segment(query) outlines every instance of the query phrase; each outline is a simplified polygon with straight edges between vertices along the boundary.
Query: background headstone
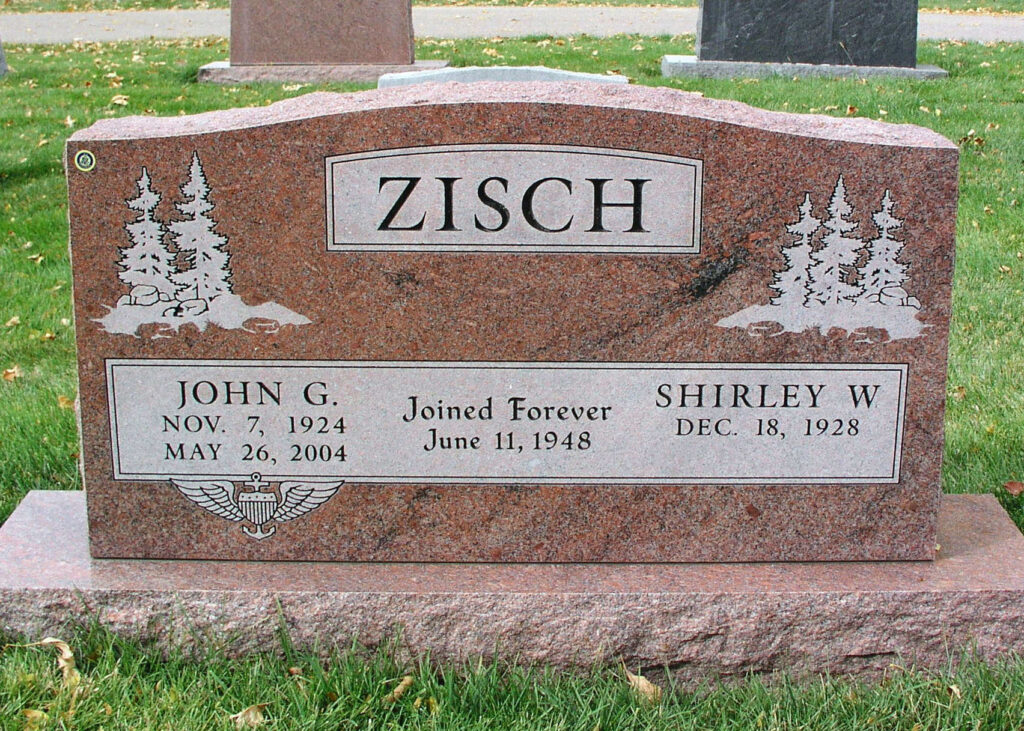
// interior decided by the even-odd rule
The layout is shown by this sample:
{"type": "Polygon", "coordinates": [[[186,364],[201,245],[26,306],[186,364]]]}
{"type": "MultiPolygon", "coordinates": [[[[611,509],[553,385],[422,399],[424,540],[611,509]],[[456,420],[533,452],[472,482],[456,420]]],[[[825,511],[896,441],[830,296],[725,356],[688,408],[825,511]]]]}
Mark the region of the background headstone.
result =
{"type": "Polygon", "coordinates": [[[6,61],[5,56],[2,45],[2,39],[0,39],[0,76],[5,75],[8,71],[8,67],[6,61]]]}
{"type": "Polygon", "coordinates": [[[326,81],[375,81],[381,74],[445,66],[446,62],[415,62],[411,4],[409,0],[234,0],[231,4],[230,63],[218,62],[201,67],[198,80],[219,83],[274,80],[326,81]]]}
{"type": "Polygon", "coordinates": [[[233,110],[183,118],[103,120],[71,137],[67,150],[85,480],[93,556],[380,561],[726,561],[930,559],[935,552],[957,185],[957,147],[928,129],[863,120],[781,114],[669,90],[593,84],[430,84],[349,95],[312,94],[259,109],[233,110]]]}
{"type": "Polygon", "coordinates": [[[916,63],[918,0],[701,0],[697,26],[696,56],[668,55],[662,58],[662,73],[666,76],[752,77],[773,75],[855,77],[886,76],[921,78],[944,78],[947,72],[935,66],[918,67],[916,63]]]}
{"type": "Polygon", "coordinates": [[[697,37],[697,57],[702,60],[742,61],[912,67],[916,66],[918,0],[701,0],[697,37]]]}
{"type": "Polygon", "coordinates": [[[408,0],[231,0],[230,61],[232,65],[273,64],[379,64],[410,65],[414,59],[411,6],[408,0]]]}
{"type": "Polygon", "coordinates": [[[396,73],[382,75],[378,81],[378,88],[384,88],[426,83],[444,83],[448,82],[473,83],[486,81],[493,82],[584,82],[606,84],[629,84],[629,78],[618,74],[600,74],[571,71],[540,66],[486,66],[484,67],[463,67],[396,73]]]}

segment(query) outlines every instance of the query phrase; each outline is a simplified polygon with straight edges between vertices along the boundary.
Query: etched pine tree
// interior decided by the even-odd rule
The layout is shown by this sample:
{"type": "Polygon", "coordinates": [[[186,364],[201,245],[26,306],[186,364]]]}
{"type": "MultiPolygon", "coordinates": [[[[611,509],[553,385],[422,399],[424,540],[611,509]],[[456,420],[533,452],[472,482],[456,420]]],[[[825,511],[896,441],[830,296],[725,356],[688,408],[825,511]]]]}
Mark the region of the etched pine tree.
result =
{"type": "Polygon", "coordinates": [[[844,178],[840,175],[828,207],[829,218],[822,224],[829,232],[822,238],[822,248],[811,253],[811,263],[809,274],[807,304],[833,305],[857,299],[861,292],[860,287],[850,283],[851,274],[855,269],[859,251],[865,244],[860,239],[847,235],[857,227],[856,223],[847,219],[854,210],[847,201],[844,178]]]}
{"type": "Polygon", "coordinates": [[[165,299],[172,299],[177,287],[172,280],[175,270],[172,254],[164,244],[166,230],[163,224],[155,218],[154,213],[161,200],[161,195],[153,190],[150,177],[145,166],[137,182],[138,196],[126,201],[129,208],[138,212],[137,219],[124,225],[133,245],[121,250],[119,279],[131,288],[144,285],[152,286],[165,299]]]}
{"type": "Polygon", "coordinates": [[[210,190],[198,154],[194,152],[187,181],[180,189],[185,198],[174,207],[187,218],[169,223],[175,249],[180,252],[188,268],[175,275],[174,280],[180,287],[179,299],[202,299],[208,301],[232,291],[230,279],[229,254],[225,249],[227,238],[214,231],[216,223],[208,214],[214,207],[209,198],[210,190]]]}
{"type": "Polygon", "coordinates": [[[868,258],[861,270],[864,299],[878,301],[880,292],[889,288],[901,288],[907,278],[907,266],[897,260],[906,242],[894,238],[893,231],[903,226],[903,221],[893,215],[894,204],[889,190],[886,190],[881,203],[881,209],[872,216],[880,234],[868,244],[868,258]]]}
{"type": "Polygon", "coordinates": [[[771,300],[771,304],[792,308],[804,306],[808,293],[808,270],[811,264],[812,238],[821,226],[821,220],[812,215],[812,205],[809,194],[805,194],[805,198],[799,209],[801,218],[795,223],[786,225],[787,231],[797,237],[796,242],[782,249],[782,253],[787,265],[785,269],[776,273],[773,281],[769,286],[777,293],[771,300]]]}

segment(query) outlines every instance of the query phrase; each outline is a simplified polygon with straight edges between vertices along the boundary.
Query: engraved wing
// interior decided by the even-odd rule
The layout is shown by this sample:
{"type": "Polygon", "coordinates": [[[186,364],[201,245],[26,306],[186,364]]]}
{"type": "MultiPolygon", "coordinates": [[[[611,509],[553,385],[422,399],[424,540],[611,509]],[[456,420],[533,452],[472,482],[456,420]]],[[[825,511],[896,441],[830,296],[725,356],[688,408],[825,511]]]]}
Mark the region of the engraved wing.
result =
{"type": "Polygon", "coordinates": [[[234,499],[234,484],[228,480],[201,479],[197,480],[171,479],[171,483],[187,498],[199,506],[219,517],[235,522],[244,521],[244,516],[240,508],[234,499]]]}
{"type": "Polygon", "coordinates": [[[345,481],[337,481],[284,481],[280,483],[281,502],[271,518],[281,523],[301,516],[311,511],[331,498],[345,481]]]}

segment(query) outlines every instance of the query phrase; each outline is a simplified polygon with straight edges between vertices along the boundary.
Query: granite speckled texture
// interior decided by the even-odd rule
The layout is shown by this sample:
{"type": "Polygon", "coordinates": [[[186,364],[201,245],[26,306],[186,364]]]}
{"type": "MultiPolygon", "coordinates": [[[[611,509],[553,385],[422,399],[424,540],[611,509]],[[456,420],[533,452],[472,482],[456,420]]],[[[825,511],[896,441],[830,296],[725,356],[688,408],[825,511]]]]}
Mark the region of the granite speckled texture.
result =
{"type": "Polygon", "coordinates": [[[426,653],[436,662],[458,662],[485,657],[569,667],[624,660],[629,667],[666,668],[679,680],[699,682],[715,675],[731,676],[785,669],[795,673],[881,673],[894,661],[941,669],[964,648],[990,660],[1024,651],[1024,539],[991,496],[944,496],[939,521],[940,552],[935,562],[620,565],[368,564],[107,560],[89,559],[83,494],[33,491],[0,530],[0,629],[35,639],[59,634],[70,624],[94,620],[120,635],[186,653],[217,649],[232,655],[279,651],[282,628],[295,646],[327,652],[354,639],[371,648],[401,632],[402,649],[414,656],[426,653]]]}
{"type": "Polygon", "coordinates": [[[302,0],[231,0],[230,60],[232,65],[275,64],[376,64],[411,65],[414,57],[411,3],[407,0],[302,0]]]}
{"type": "Polygon", "coordinates": [[[940,67],[926,64],[908,67],[896,66],[867,66],[843,64],[777,63],[748,61],[725,61],[700,59],[691,55],[667,55],[662,57],[661,66],[662,76],[669,77],[738,78],[763,78],[775,76],[794,77],[859,78],[889,77],[908,78],[921,80],[948,78],[948,72],[940,67]]]}
{"type": "Polygon", "coordinates": [[[181,118],[104,120],[72,136],[67,149],[84,469],[93,557],[398,561],[755,561],[931,559],[934,553],[942,449],[947,346],[957,193],[956,146],[928,129],[872,121],[774,113],[679,92],[625,86],[478,83],[419,86],[346,95],[316,93],[261,108],[229,110],[181,118]],[[330,360],[862,363],[909,364],[900,482],[894,484],[686,485],[351,485],[311,515],[278,527],[278,540],[254,542],[236,526],[195,507],[164,481],[113,481],[104,361],[110,358],[314,359],[330,360]],[[461,143],[529,143],[618,148],[700,159],[704,166],[702,251],[698,256],[565,255],[324,252],[324,157],[346,152],[461,143]],[[807,190],[821,206],[842,174],[862,228],[886,189],[898,203],[910,282],[925,327],[922,336],[890,341],[871,332],[775,332],[768,338],[714,325],[722,318],[767,301],[787,230],[807,190]],[[220,207],[217,230],[230,239],[235,294],[247,300],[271,298],[318,324],[253,335],[243,330],[182,328],[176,335],[145,329],[139,337],[109,334],[96,324],[123,291],[117,264],[141,167],[168,196],[156,211],[173,218],[173,192],[197,151],[220,207]],[[86,148],[98,162],[84,173],[70,162],[86,148]]]}
{"type": "Polygon", "coordinates": [[[447,67],[448,61],[420,60],[410,64],[262,64],[240,65],[214,61],[199,68],[197,76],[199,82],[230,84],[266,81],[319,82],[372,82],[387,74],[419,72],[447,67]]]}

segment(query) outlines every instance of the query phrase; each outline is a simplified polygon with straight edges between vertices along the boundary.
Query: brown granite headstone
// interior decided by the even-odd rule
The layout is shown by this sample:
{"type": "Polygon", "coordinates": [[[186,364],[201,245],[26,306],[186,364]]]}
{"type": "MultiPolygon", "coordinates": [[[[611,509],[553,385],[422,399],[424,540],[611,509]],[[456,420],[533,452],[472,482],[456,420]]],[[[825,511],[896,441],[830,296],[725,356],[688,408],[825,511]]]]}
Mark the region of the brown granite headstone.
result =
{"type": "Polygon", "coordinates": [[[957,148],[928,129],[863,120],[773,113],[671,90],[585,85],[481,83],[391,89],[348,95],[317,93],[258,109],[231,110],[181,118],[103,120],[70,138],[67,153],[81,408],[82,456],[93,557],[410,561],[630,562],[931,559],[935,553],[957,186],[957,148]]]}
{"type": "Polygon", "coordinates": [[[307,81],[375,81],[382,74],[445,67],[447,61],[414,61],[414,38],[410,0],[231,0],[230,61],[207,64],[199,70],[198,80],[219,83],[284,80],[307,81]]]}
{"type": "Polygon", "coordinates": [[[410,0],[231,0],[230,60],[233,65],[269,64],[413,64],[413,32],[410,0]]]}

